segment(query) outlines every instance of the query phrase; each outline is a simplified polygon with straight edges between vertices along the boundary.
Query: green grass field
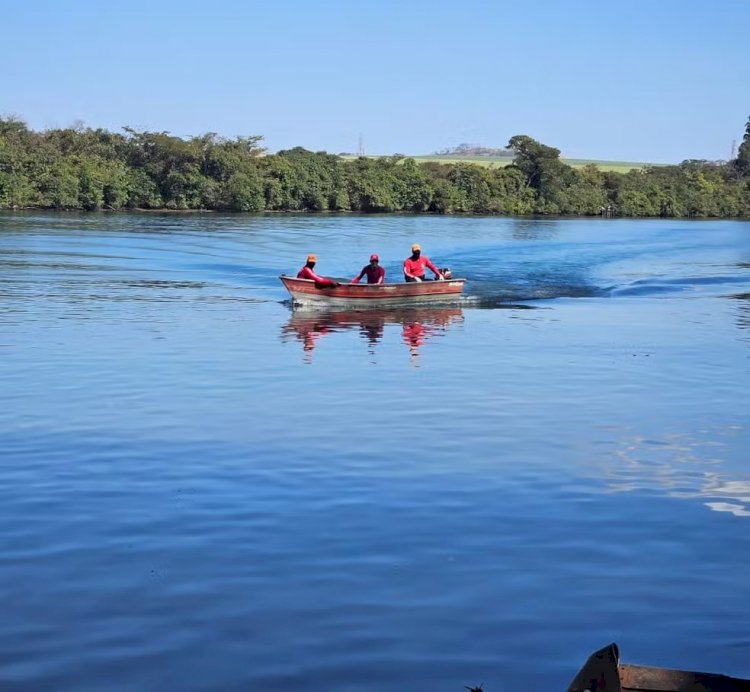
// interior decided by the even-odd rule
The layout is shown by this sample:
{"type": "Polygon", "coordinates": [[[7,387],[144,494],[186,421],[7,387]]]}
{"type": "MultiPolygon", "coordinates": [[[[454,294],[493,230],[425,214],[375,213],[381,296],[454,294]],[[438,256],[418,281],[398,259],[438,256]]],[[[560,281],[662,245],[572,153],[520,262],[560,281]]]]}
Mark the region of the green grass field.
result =
{"type": "MultiPolygon", "coordinates": [[[[512,161],[512,157],[493,157],[489,156],[475,157],[445,156],[433,155],[420,155],[409,157],[419,162],[454,163],[464,163],[490,167],[503,167],[509,165],[512,161]]],[[[603,171],[612,171],[624,173],[634,169],[641,169],[647,166],[657,166],[666,164],[660,164],[641,162],[613,161],[581,159],[563,159],[563,162],[575,168],[580,168],[587,165],[594,165],[603,171]]],[[[354,156],[345,156],[341,158],[352,159],[357,158],[354,156]]],[[[374,155],[367,158],[379,158],[374,155]]]]}

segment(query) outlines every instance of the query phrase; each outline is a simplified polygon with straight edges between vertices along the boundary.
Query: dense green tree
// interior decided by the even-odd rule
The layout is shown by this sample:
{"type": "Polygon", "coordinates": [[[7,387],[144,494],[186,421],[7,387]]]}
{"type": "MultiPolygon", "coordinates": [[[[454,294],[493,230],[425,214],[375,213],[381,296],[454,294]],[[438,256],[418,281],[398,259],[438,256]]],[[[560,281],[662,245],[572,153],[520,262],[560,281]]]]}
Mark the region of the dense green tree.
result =
{"type": "Polygon", "coordinates": [[[22,174],[17,172],[0,170],[0,209],[12,209],[29,207],[34,205],[36,201],[36,192],[34,187],[27,177],[22,174]]]}
{"type": "Polygon", "coordinates": [[[35,188],[27,174],[28,172],[29,145],[32,134],[23,122],[14,118],[0,118],[0,208],[11,208],[31,206],[36,202],[35,188]]]}
{"type": "Polygon", "coordinates": [[[72,166],[67,165],[64,161],[60,160],[47,167],[38,179],[38,188],[43,206],[60,210],[68,210],[81,208],[79,194],[80,182],[72,166]]]}
{"type": "Polygon", "coordinates": [[[524,174],[515,167],[505,167],[492,172],[491,194],[495,205],[491,211],[505,214],[522,215],[531,213],[534,207],[535,199],[534,190],[527,185],[524,174]]]}
{"type": "Polygon", "coordinates": [[[348,194],[352,211],[368,212],[384,212],[399,211],[397,176],[394,169],[398,163],[391,158],[371,159],[360,157],[351,163],[348,180],[349,186],[348,194]]]}
{"type": "Polygon", "coordinates": [[[444,177],[441,177],[434,180],[433,185],[433,195],[429,210],[440,213],[449,213],[463,209],[466,205],[466,201],[463,195],[455,186],[451,181],[444,177]]]}
{"type": "Polygon", "coordinates": [[[750,216],[750,121],[737,159],[728,164],[690,160],[676,166],[653,167],[622,174],[587,167],[575,170],[560,159],[560,152],[525,135],[514,136],[508,144],[514,153],[513,164],[502,169],[466,164],[421,163],[402,156],[348,159],[299,147],[268,155],[261,146],[261,136],[222,138],[213,133],[186,138],[125,128],[122,134],[80,126],[36,132],[16,117],[0,118],[0,209],[26,208],[99,210],[129,208],[212,209],[243,212],[276,211],[322,211],[472,213],[493,214],[556,214],[689,217],[750,216]]]}
{"type": "Polygon", "coordinates": [[[750,117],[746,124],[745,134],[738,150],[738,156],[735,162],[736,168],[744,175],[750,175],[750,117]]]}
{"type": "Polygon", "coordinates": [[[215,133],[209,133],[199,138],[195,138],[203,153],[202,174],[219,181],[226,181],[237,172],[246,172],[250,169],[257,170],[258,158],[263,154],[264,150],[260,145],[262,138],[258,136],[250,137],[239,137],[234,140],[219,138],[215,133]]]}
{"type": "Polygon", "coordinates": [[[514,153],[513,165],[526,176],[527,184],[537,192],[536,212],[549,214],[570,213],[566,189],[576,181],[573,169],[561,161],[559,149],[547,146],[526,135],[516,135],[509,140],[508,146],[514,153]]]}
{"type": "Polygon", "coordinates": [[[481,213],[488,213],[490,209],[490,203],[491,197],[490,188],[485,177],[485,170],[477,166],[465,164],[456,164],[451,167],[448,177],[457,193],[457,204],[453,211],[481,213]]]}
{"type": "Polygon", "coordinates": [[[301,147],[297,147],[293,149],[279,152],[277,156],[286,160],[289,165],[288,169],[288,176],[285,180],[287,193],[296,209],[308,211],[322,211],[337,207],[338,199],[335,193],[336,185],[339,179],[338,170],[339,162],[338,158],[324,152],[313,153],[301,147]]]}
{"type": "Polygon", "coordinates": [[[223,186],[220,201],[219,208],[227,210],[243,212],[253,212],[262,211],[265,206],[265,201],[263,181],[257,171],[253,170],[233,174],[223,186]]]}
{"type": "Polygon", "coordinates": [[[164,203],[158,187],[156,183],[143,168],[128,168],[126,173],[125,188],[127,192],[127,197],[126,206],[133,209],[141,208],[144,209],[157,209],[163,207],[164,203]]]}
{"type": "Polygon", "coordinates": [[[405,158],[401,165],[395,166],[394,170],[396,185],[397,206],[399,210],[414,212],[425,212],[430,206],[433,195],[433,190],[427,177],[426,171],[411,158],[405,158]]]}
{"type": "Polygon", "coordinates": [[[605,211],[610,205],[604,184],[604,175],[597,167],[590,165],[578,170],[573,169],[568,173],[569,183],[565,196],[567,205],[564,212],[579,215],[596,215],[605,211]]]}

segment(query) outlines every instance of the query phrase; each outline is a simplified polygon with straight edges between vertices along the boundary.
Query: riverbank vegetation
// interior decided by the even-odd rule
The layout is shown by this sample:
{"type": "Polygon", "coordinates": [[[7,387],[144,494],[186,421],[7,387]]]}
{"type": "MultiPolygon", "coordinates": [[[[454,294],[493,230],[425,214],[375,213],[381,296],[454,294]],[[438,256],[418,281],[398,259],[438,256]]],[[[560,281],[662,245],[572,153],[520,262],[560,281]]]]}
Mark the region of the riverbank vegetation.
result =
{"type": "Polygon", "coordinates": [[[419,212],[497,214],[601,215],[635,217],[750,217],[750,119],[736,159],[728,162],[689,160],[674,166],[651,166],[626,172],[606,171],[592,165],[575,168],[560,159],[560,151],[526,136],[513,136],[507,145],[513,153],[512,164],[497,168],[463,163],[419,162],[403,156],[349,159],[322,152],[314,153],[299,147],[267,155],[258,136],[225,139],[211,133],[184,139],[162,132],[142,132],[125,127],[122,133],[82,127],[33,131],[17,118],[0,118],[0,209],[101,210],[139,209],[212,210],[245,212],[286,211],[419,212]]]}

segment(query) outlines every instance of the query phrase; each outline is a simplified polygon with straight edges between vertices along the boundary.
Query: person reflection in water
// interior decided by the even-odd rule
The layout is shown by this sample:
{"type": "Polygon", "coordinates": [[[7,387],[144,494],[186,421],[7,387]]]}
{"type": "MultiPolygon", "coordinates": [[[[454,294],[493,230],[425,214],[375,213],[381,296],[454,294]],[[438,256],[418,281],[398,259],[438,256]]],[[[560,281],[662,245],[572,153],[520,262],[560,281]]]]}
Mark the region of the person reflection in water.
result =
{"type": "Polygon", "coordinates": [[[424,345],[427,333],[425,326],[419,322],[406,322],[403,324],[402,335],[403,340],[409,350],[410,361],[413,366],[418,367],[419,363],[419,348],[424,345]]]}
{"type": "Polygon", "coordinates": [[[444,334],[450,324],[456,321],[462,321],[463,315],[461,308],[454,308],[425,312],[419,318],[402,322],[402,340],[409,350],[411,365],[419,367],[419,360],[420,350],[424,344],[436,335],[444,334]]]}
{"type": "Polygon", "coordinates": [[[305,362],[311,363],[313,352],[323,336],[353,330],[357,330],[362,340],[366,342],[368,352],[373,356],[377,347],[386,336],[386,329],[390,324],[400,328],[401,341],[408,349],[413,366],[418,366],[420,353],[423,347],[434,338],[444,334],[450,325],[462,321],[463,316],[461,308],[440,309],[353,311],[311,312],[293,312],[287,324],[282,327],[282,341],[286,340],[287,335],[292,335],[302,343],[305,354],[305,362]]]}
{"type": "Polygon", "coordinates": [[[402,335],[404,342],[409,348],[412,353],[417,352],[420,347],[424,345],[426,334],[426,327],[419,322],[410,322],[403,325],[402,335]]]}
{"type": "Polygon", "coordinates": [[[297,278],[313,280],[318,288],[330,288],[340,286],[340,283],[332,279],[318,275],[313,271],[317,260],[316,254],[308,254],[305,266],[297,273],[297,278]]]}
{"type": "Polygon", "coordinates": [[[310,322],[300,326],[297,330],[297,336],[303,342],[304,359],[307,364],[312,363],[312,355],[318,340],[322,336],[329,334],[332,330],[329,325],[323,322],[310,322]]]}
{"type": "Polygon", "coordinates": [[[374,352],[374,348],[381,340],[384,334],[385,316],[376,313],[372,315],[362,315],[359,325],[360,327],[360,334],[368,341],[368,350],[372,355],[374,352]]]}
{"type": "Polygon", "coordinates": [[[444,280],[440,271],[431,261],[428,257],[421,255],[421,247],[418,243],[411,246],[412,253],[410,257],[406,258],[403,265],[405,282],[419,282],[427,280],[425,273],[425,268],[429,268],[435,275],[435,280],[444,280]]]}
{"type": "Polygon", "coordinates": [[[350,282],[353,284],[358,284],[365,275],[367,278],[367,284],[380,284],[384,283],[385,271],[379,264],[379,256],[373,253],[370,257],[370,263],[364,267],[362,269],[359,275],[350,282]]]}

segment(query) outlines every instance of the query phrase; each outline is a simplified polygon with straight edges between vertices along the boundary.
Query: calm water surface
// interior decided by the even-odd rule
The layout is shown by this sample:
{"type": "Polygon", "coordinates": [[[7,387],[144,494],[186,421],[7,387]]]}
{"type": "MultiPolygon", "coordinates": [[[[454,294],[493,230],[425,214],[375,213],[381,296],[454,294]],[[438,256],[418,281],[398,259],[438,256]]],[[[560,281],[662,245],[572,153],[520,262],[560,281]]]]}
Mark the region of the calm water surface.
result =
{"type": "Polygon", "coordinates": [[[5,214],[0,219],[0,686],[12,690],[453,690],[483,683],[485,691],[562,690],[592,650],[617,640],[627,661],[750,675],[750,222],[552,220],[428,217],[5,214]],[[392,279],[415,240],[438,263],[469,279],[463,302],[444,310],[318,313],[291,311],[277,275],[298,270],[308,252],[317,252],[322,274],[353,277],[375,250],[392,279]]]}

